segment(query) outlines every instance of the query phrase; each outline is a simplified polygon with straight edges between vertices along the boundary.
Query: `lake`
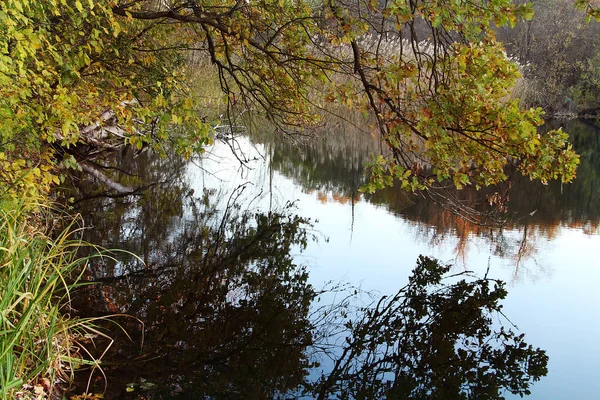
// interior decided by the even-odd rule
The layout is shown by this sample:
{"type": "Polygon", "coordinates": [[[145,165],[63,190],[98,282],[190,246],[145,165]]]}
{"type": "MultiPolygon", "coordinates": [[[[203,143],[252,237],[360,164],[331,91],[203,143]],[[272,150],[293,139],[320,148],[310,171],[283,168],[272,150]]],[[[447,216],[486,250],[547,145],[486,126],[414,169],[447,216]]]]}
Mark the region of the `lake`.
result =
{"type": "Polygon", "coordinates": [[[263,132],[219,139],[204,155],[188,161],[175,157],[161,159],[150,152],[125,151],[96,162],[109,167],[106,174],[137,191],[129,196],[111,193],[86,177],[73,178],[74,207],[86,220],[86,240],[101,246],[126,250],[92,263],[84,278],[99,283],[80,292],[73,303],[80,315],[128,314],[115,320],[125,329],[110,325],[106,328],[115,341],[103,358],[103,372],[80,373],[80,389],[89,382],[94,392],[102,391],[108,378],[107,398],[357,398],[377,398],[386,392],[390,398],[492,398],[492,388],[508,398],[516,397],[505,388],[529,387],[533,399],[595,398],[600,391],[600,382],[595,376],[600,367],[600,346],[595,342],[600,330],[600,228],[600,129],[585,120],[564,123],[581,158],[577,180],[568,186],[553,182],[545,186],[514,175],[511,183],[483,191],[447,191],[453,202],[441,204],[427,196],[407,194],[393,187],[368,196],[358,191],[365,180],[362,165],[380,146],[369,134],[351,126],[332,126],[312,139],[292,140],[263,132]],[[451,277],[442,281],[430,275],[447,263],[451,277]],[[548,374],[537,382],[530,382],[546,366],[539,348],[546,352],[548,374]],[[439,263],[422,260],[421,269],[415,269],[420,255],[434,257],[439,263]],[[515,334],[501,337],[501,326],[515,334]]]}

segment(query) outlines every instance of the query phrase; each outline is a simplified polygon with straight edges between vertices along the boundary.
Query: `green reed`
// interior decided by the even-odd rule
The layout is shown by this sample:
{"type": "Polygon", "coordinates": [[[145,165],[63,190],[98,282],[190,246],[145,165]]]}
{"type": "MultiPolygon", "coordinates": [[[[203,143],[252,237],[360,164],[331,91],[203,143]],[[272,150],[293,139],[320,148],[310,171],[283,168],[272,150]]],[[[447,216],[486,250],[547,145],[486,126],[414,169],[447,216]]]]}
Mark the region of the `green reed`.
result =
{"type": "Polygon", "coordinates": [[[59,379],[68,382],[75,368],[84,364],[98,366],[98,361],[91,360],[81,343],[91,336],[103,335],[95,328],[93,319],[79,319],[70,317],[68,313],[71,290],[78,285],[86,264],[92,256],[80,257],[77,252],[85,245],[80,239],[80,229],[77,225],[77,219],[71,219],[62,230],[53,233],[54,227],[62,223],[56,219],[56,212],[48,206],[29,200],[0,199],[0,398],[10,398],[26,383],[35,384],[41,378],[47,378],[51,386],[59,379]]]}

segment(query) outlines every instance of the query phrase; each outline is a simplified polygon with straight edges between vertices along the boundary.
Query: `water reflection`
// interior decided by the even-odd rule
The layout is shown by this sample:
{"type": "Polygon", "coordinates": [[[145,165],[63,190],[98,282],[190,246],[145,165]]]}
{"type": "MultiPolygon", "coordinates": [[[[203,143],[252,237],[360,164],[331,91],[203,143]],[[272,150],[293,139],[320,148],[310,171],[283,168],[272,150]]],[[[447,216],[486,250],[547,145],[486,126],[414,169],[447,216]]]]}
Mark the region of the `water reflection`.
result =
{"type": "Polygon", "coordinates": [[[529,385],[547,373],[547,357],[544,351],[525,343],[523,334],[519,335],[503,326],[494,326],[493,321],[502,316],[500,302],[507,294],[503,282],[472,278],[464,274],[453,275],[454,282],[445,277],[451,268],[433,259],[421,256],[409,279],[409,284],[389,298],[383,297],[369,307],[355,320],[349,319],[347,324],[350,334],[335,360],[334,368],[317,382],[316,387],[319,400],[336,395],[342,398],[388,399],[495,399],[504,398],[504,391],[521,395],[530,394],[529,385]]]}
{"type": "MultiPolygon", "coordinates": [[[[499,301],[506,296],[504,285],[486,278],[480,279],[463,274],[444,280],[450,268],[430,259],[420,258],[408,284],[390,297],[378,297],[372,305],[354,307],[363,300],[349,292],[342,303],[318,305],[316,298],[325,294],[309,285],[307,269],[298,263],[294,255],[314,239],[310,221],[297,215],[292,204],[267,210],[248,208],[243,199],[248,185],[238,185],[230,193],[209,185],[196,194],[186,172],[186,164],[179,159],[161,159],[149,153],[118,155],[112,178],[148,188],[135,195],[101,197],[102,188],[91,181],[78,181],[78,193],[95,199],[75,202],[90,227],[86,239],[105,247],[126,249],[142,258],[120,252],[90,266],[87,278],[99,284],[83,289],[74,306],[86,316],[119,313],[131,314],[144,324],[143,331],[137,321],[126,317],[120,321],[132,338],[130,342],[119,329],[110,328],[116,343],[104,359],[109,398],[252,398],[446,398],[497,398],[505,391],[527,394],[531,383],[547,373],[545,352],[525,344],[522,337],[495,322],[501,317],[499,301]]],[[[102,391],[104,381],[96,370],[93,391],[102,391]]]]}
{"type": "MultiPolygon", "coordinates": [[[[180,220],[177,232],[171,231],[169,241],[155,242],[146,267],[133,258],[115,263],[109,261],[91,266],[91,279],[102,283],[86,290],[85,301],[76,307],[98,313],[126,313],[142,320],[146,329],[142,332],[134,321],[123,321],[133,338],[133,344],[119,340],[118,350],[111,352],[105,372],[109,377],[109,396],[125,396],[127,384],[145,382],[160,384],[161,394],[182,392],[189,398],[218,398],[225,394],[232,398],[273,398],[276,393],[287,392],[302,382],[309,364],[305,350],[312,341],[308,311],[315,292],[306,282],[307,274],[303,268],[294,264],[289,250],[294,246],[303,246],[306,240],[305,219],[283,213],[253,214],[230,209],[220,221],[212,220],[201,210],[192,210],[194,219],[180,220]],[[118,367],[110,367],[112,361],[118,362],[118,367]]],[[[154,235],[140,239],[140,250],[148,246],[154,235]]],[[[153,212],[160,214],[161,208],[153,208],[153,212]]],[[[126,240],[133,244],[130,235],[126,240]]]]}
{"type": "Polygon", "coordinates": [[[378,148],[378,141],[364,132],[352,129],[325,132],[319,137],[305,141],[301,145],[263,136],[253,140],[264,142],[271,154],[271,166],[277,171],[302,186],[307,193],[315,192],[320,202],[353,203],[364,201],[383,207],[413,225],[415,240],[434,247],[453,243],[456,260],[464,263],[473,238],[484,239],[498,256],[509,260],[518,268],[523,262],[537,254],[540,241],[556,238],[563,229],[579,229],[588,235],[600,232],[600,128],[590,121],[574,120],[568,122],[550,121],[547,128],[558,128],[562,125],[571,135],[571,142],[582,157],[576,180],[567,186],[555,181],[543,185],[523,177],[515,170],[509,173],[510,180],[504,184],[480,190],[469,188],[459,191],[448,187],[443,193],[409,194],[397,187],[386,188],[371,195],[363,195],[357,190],[367,181],[362,166],[378,148]]]}
{"type": "MultiPolygon", "coordinates": [[[[578,169],[577,178],[573,183],[565,185],[555,181],[545,185],[525,179],[516,171],[509,172],[510,183],[486,190],[462,190],[452,193],[468,206],[484,212],[484,205],[500,206],[507,222],[516,226],[524,223],[549,226],[550,231],[556,225],[582,228],[592,232],[597,228],[600,217],[600,189],[599,185],[600,161],[600,130],[595,121],[579,120],[548,122],[548,129],[562,128],[571,134],[571,141],[581,157],[581,164],[578,169]],[[525,216],[533,217],[525,221],[525,216]]],[[[253,139],[266,143],[272,153],[272,166],[284,175],[289,177],[309,191],[323,192],[331,198],[351,198],[357,196],[357,189],[367,181],[362,166],[380,148],[377,139],[358,129],[339,129],[327,130],[308,140],[299,143],[262,135],[253,139]]],[[[407,195],[397,188],[387,188],[365,198],[370,202],[384,206],[393,212],[404,217],[434,225],[443,225],[444,221],[431,219],[444,207],[433,202],[407,195]]],[[[448,221],[446,225],[454,225],[448,221]]]]}

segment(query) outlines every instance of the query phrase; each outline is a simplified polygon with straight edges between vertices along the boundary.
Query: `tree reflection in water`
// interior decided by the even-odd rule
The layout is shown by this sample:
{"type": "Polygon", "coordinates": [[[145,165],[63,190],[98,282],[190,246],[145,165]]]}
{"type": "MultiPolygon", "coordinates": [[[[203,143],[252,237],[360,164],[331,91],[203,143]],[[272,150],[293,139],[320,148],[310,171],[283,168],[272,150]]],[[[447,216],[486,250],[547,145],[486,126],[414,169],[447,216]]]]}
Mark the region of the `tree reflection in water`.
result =
{"type": "Polygon", "coordinates": [[[543,350],[536,349],[524,342],[524,334],[517,335],[514,331],[494,322],[498,317],[502,317],[500,301],[507,295],[503,282],[469,277],[468,272],[446,277],[451,267],[440,264],[437,260],[421,256],[409,280],[409,284],[391,297],[382,297],[371,307],[366,308],[356,319],[349,319],[346,324],[349,335],[334,362],[334,368],[322,377],[315,385],[319,400],[332,397],[372,399],[501,399],[505,390],[520,395],[529,394],[529,385],[546,375],[548,358],[543,350]]]}
{"type": "Polygon", "coordinates": [[[152,250],[167,259],[167,264],[150,263],[144,268],[134,257],[117,267],[93,265],[95,276],[91,279],[101,282],[85,292],[89,300],[77,307],[106,313],[121,312],[138,317],[145,325],[142,333],[133,321],[123,320],[134,342],[119,341],[117,350],[111,353],[104,371],[109,377],[109,397],[125,396],[125,384],[142,380],[161,386],[155,398],[163,398],[164,394],[183,392],[186,397],[270,398],[289,391],[301,384],[310,365],[305,350],[312,342],[309,309],[315,293],[307,282],[307,274],[304,268],[295,264],[291,255],[293,247],[303,247],[306,243],[306,220],[286,213],[253,214],[231,207],[217,224],[206,224],[206,214],[197,210],[192,213],[198,218],[186,221],[163,248],[152,250]],[[130,271],[119,276],[105,271],[130,271]]]}
{"type": "MultiPolygon", "coordinates": [[[[350,311],[347,303],[317,307],[315,299],[319,293],[308,282],[308,271],[294,261],[294,253],[304,248],[313,235],[310,220],[294,215],[293,205],[267,213],[244,210],[239,199],[243,186],[231,195],[224,210],[217,207],[218,192],[209,189],[196,198],[182,177],[184,164],[178,162],[163,169],[131,166],[140,182],[159,182],[139,197],[97,198],[94,202],[80,203],[85,220],[95,228],[89,231],[87,240],[108,247],[121,247],[141,256],[143,260],[121,253],[90,266],[89,279],[98,283],[81,291],[74,307],[84,316],[126,312],[143,322],[144,330],[132,318],[119,320],[133,340],[129,342],[119,329],[110,328],[116,344],[105,357],[103,370],[108,380],[107,398],[165,399],[170,398],[236,398],[259,399],[282,398],[359,398],[438,399],[499,398],[504,391],[527,395],[529,385],[546,373],[547,358],[544,351],[527,346],[522,336],[502,327],[500,300],[507,294],[502,282],[470,277],[465,273],[444,279],[450,268],[428,258],[420,258],[408,284],[392,297],[383,297],[370,307],[350,311]],[[333,356],[332,368],[315,375],[324,356],[333,356]],[[318,351],[335,343],[337,347],[325,355],[318,351]],[[321,334],[334,330],[334,337],[321,334]]],[[[104,380],[96,370],[91,391],[103,391],[104,380]]]]}
{"type": "MultiPolygon", "coordinates": [[[[364,201],[384,207],[413,226],[415,240],[435,247],[454,246],[456,260],[466,263],[466,256],[474,238],[482,239],[492,247],[495,255],[508,261],[514,268],[514,279],[523,278],[524,261],[533,260],[536,268],[545,263],[536,256],[544,240],[558,237],[564,229],[580,229],[589,236],[600,232],[600,127],[596,121],[571,120],[567,121],[548,121],[549,129],[557,129],[562,126],[573,135],[570,140],[581,157],[576,180],[566,186],[554,180],[546,186],[523,177],[515,168],[506,170],[510,181],[493,187],[477,190],[472,187],[457,191],[451,184],[442,192],[419,195],[409,194],[398,185],[380,190],[371,195],[360,194],[359,189],[367,180],[363,166],[378,149],[378,141],[365,133],[345,125],[340,127],[330,126],[318,136],[302,142],[301,147],[287,141],[262,135],[253,140],[263,142],[270,148],[272,168],[301,185],[306,192],[316,191],[318,198],[324,202],[353,203],[364,201]]],[[[545,271],[529,271],[534,275],[545,271]]]]}

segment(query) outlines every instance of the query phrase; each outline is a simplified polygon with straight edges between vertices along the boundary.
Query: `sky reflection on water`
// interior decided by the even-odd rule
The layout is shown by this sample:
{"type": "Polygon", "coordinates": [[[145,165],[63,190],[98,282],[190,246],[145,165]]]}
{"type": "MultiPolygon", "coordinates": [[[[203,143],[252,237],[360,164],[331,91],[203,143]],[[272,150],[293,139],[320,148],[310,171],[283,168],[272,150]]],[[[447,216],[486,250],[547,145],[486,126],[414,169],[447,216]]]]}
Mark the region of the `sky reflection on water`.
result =
{"type": "MultiPolygon", "coordinates": [[[[600,331],[600,266],[600,235],[586,233],[584,228],[559,227],[550,238],[544,236],[543,226],[531,240],[531,251],[518,262],[516,254],[507,253],[504,257],[493,254],[493,242],[487,237],[469,235],[467,250],[457,255],[458,238],[450,234],[432,243],[424,240],[427,231],[436,229],[416,219],[407,219],[393,215],[383,206],[360,200],[354,204],[333,201],[333,195],[329,192],[330,201],[324,202],[322,193],[306,190],[289,178],[274,170],[271,183],[274,191],[269,192],[268,150],[262,145],[255,145],[243,138],[239,138],[240,148],[247,154],[255,153],[257,161],[244,173],[222,169],[221,188],[247,180],[255,184],[255,193],[263,193],[253,202],[260,208],[275,203],[295,202],[300,214],[316,220],[315,229],[329,240],[309,244],[307,250],[299,256],[303,262],[311,266],[309,281],[318,288],[326,281],[348,281],[364,289],[389,295],[405,284],[418,256],[423,253],[454,264],[456,270],[470,269],[483,276],[488,268],[490,276],[508,282],[509,297],[503,302],[506,315],[525,333],[530,343],[547,350],[549,357],[549,375],[533,386],[532,399],[552,399],[593,398],[600,392],[600,381],[594,376],[600,368],[600,348],[596,339],[600,331]]],[[[518,244],[522,241],[524,228],[505,230],[502,234],[505,241],[518,244]]],[[[219,166],[223,167],[228,150],[224,144],[216,144],[211,153],[219,156],[219,166]]],[[[210,157],[202,163],[207,170],[215,170],[210,157]]],[[[205,184],[216,177],[200,173],[205,184]]],[[[196,176],[194,185],[200,186],[201,179],[196,176]]],[[[231,160],[233,169],[238,165],[237,160],[231,160]]],[[[527,193],[517,193],[512,196],[527,196],[527,193]]]]}
{"type": "MultiPolygon", "coordinates": [[[[549,375],[532,386],[532,399],[551,399],[594,398],[600,391],[600,381],[594,375],[600,368],[600,347],[596,342],[600,327],[600,270],[598,220],[593,206],[585,211],[578,208],[572,197],[592,205],[597,201],[596,184],[574,187],[575,195],[557,199],[563,189],[555,186],[510,193],[516,208],[510,212],[517,217],[503,229],[483,228],[462,222],[436,205],[406,200],[390,192],[376,198],[357,194],[362,174],[355,166],[361,163],[360,151],[344,153],[352,166],[338,165],[344,159],[327,148],[313,156],[306,150],[303,167],[290,153],[277,154],[282,148],[266,144],[256,144],[244,137],[238,137],[233,147],[247,158],[245,166],[231,153],[231,143],[217,142],[204,157],[187,164],[178,162],[184,173],[179,178],[187,183],[180,187],[167,177],[161,185],[173,188],[158,193],[167,199],[141,201],[139,208],[125,209],[124,214],[131,223],[117,226],[118,231],[98,232],[101,244],[111,247],[110,236],[129,240],[130,248],[148,261],[172,264],[177,260],[148,247],[168,244],[165,249],[177,248],[176,239],[189,228],[182,222],[194,220],[194,208],[178,203],[183,191],[192,190],[197,196],[209,198],[211,209],[205,219],[221,217],[232,192],[243,193],[235,199],[240,210],[258,213],[284,209],[291,201],[294,205],[293,212],[315,222],[310,230],[319,240],[308,241],[306,249],[296,243],[291,246],[294,263],[308,266],[308,283],[319,290],[329,282],[346,282],[377,295],[391,295],[406,284],[419,255],[431,256],[454,265],[454,273],[467,270],[507,282],[508,296],[503,302],[504,312],[526,335],[527,342],[546,351],[549,357],[549,375]],[[147,228],[161,223],[161,217],[150,212],[157,201],[167,204],[173,217],[161,232],[151,233],[147,228]],[[589,200],[580,198],[588,186],[592,188],[589,200]],[[329,159],[331,171],[322,176],[314,175],[324,170],[329,159]]],[[[334,300],[332,295],[324,295],[323,303],[334,300]]],[[[588,162],[586,169],[595,171],[595,164],[588,162]]]]}

